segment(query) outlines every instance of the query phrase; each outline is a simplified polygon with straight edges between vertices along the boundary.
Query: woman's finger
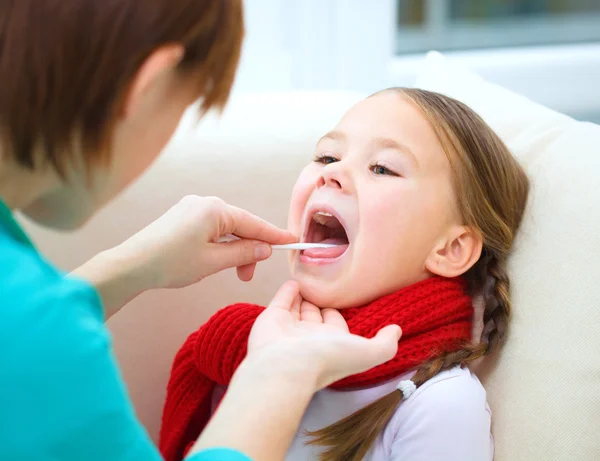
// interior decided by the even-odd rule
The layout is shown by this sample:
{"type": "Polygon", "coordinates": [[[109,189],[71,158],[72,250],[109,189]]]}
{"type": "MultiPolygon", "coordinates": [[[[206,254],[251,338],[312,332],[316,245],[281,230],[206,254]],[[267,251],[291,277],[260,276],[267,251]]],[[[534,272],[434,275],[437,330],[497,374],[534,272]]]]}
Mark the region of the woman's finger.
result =
{"type": "Polygon", "coordinates": [[[323,323],[323,318],[322,313],[320,309],[314,305],[306,301],[303,301],[300,307],[300,320],[315,323],[323,323]]]}
{"type": "Polygon", "coordinates": [[[365,358],[367,361],[366,365],[370,368],[386,362],[391,359],[396,355],[399,341],[402,335],[402,329],[397,325],[388,325],[377,332],[376,336],[369,340],[370,346],[369,354],[365,354],[365,358]]]}
{"type": "Polygon", "coordinates": [[[215,273],[228,268],[247,266],[264,260],[269,258],[272,252],[271,248],[268,244],[257,241],[244,239],[223,243],[217,243],[211,244],[211,251],[214,253],[210,259],[211,263],[210,272],[215,273]]]}
{"type": "Polygon", "coordinates": [[[236,269],[238,278],[242,281],[247,282],[251,281],[254,275],[255,270],[256,266],[256,262],[251,264],[244,265],[242,266],[238,266],[236,269]]]}
{"type": "Polygon", "coordinates": [[[337,327],[346,332],[350,332],[347,323],[339,311],[331,308],[327,308],[322,310],[323,323],[329,324],[337,327]]]}
{"type": "Polygon", "coordinates": [[[300,317],[300,312],[302,301],[301,296],[297,296],[294,300],[290,311],[295,321],[299,321],[301,316],[300,317]]]}
{"type": "Polygon", "coordinates": [[[227,215],[224,220],[224,226],[221,230],[221,235],[226,234],[233,234],[241,238],[258,240],[272,244],[283,244],[296,242],[299,239],[290,232],[282,229],[242,209],[228,204],[226,211],[227,215]]]}
{"type": "Polygon", "coordinates": [[[291,311],[295,303],[299,303],[300,301],[299,286],[297,282],[290,280],[282,285],[277,292],[268,306],[267,309],[279,309],[287,311],[291,311]]]}
{"type": "Polygon", "coordinates": [[[330,358],[338,367],[335,373],[324,377],[322,388],[333,382],[350,375],[363,372],[390,360],[396,355],[398,347],[398,342],[401,335],[401,329],[396,325],[390,325],[378,331],[375,337],[367,339],[348,334],[347,339],[341,342],[340,346],[335,349],[330,358]]]}

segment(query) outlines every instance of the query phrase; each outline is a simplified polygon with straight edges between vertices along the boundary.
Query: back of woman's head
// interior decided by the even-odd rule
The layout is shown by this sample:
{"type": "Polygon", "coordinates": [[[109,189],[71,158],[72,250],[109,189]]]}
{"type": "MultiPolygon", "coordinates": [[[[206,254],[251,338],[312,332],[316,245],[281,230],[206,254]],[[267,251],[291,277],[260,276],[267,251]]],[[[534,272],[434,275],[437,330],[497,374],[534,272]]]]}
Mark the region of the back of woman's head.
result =
{"type": "MultiPolygon", "coordinates": [[[[511,249],[526,206],[529,184],[526,174],[502,141],[484,121],[470,108],[456,100],[440,94],[418,89],[394,88],[383,91],[396,93],[417,106],[433,128],[450,162],[453,173],[453,185],[463,223],[481,236],[483,244],[481,255],[475,264],[463,275],[472,294],[482,294],[485,303],[483,319],[484,326],[481,338],[471,344],[466,344],[458,351],[432,351],[432,358],[419,366],[412,380],[418,387],[441,371],[459,365],[468,364],[497,349],[506,336],[511,307],[509,278],[506,269],[506,261],[511,249]]],[[[381,433],[403,398],[402,391],[396,390],[362,409],[334,424],[311,434],[313,438],[311,444],[327,447],[320,459],[324,461],[357,461],[363,458],[377,437],[381,433]]]]}
{"type": "Polygon", "coordinates": [[[223,107],[228,98],[238,63],[243,35],[242,0],[7,0],[0,3],[0,132],[2,152],[23,167],[33,169],[48,163],[62,174],[75,138],[89,156],[103,157],[123,96],[136,73],[146,58],[159,47],[172,44],[182,44],[185,53],[177,69],[195,82],[197,96],[202,98],[202,108],[223,107]]]}

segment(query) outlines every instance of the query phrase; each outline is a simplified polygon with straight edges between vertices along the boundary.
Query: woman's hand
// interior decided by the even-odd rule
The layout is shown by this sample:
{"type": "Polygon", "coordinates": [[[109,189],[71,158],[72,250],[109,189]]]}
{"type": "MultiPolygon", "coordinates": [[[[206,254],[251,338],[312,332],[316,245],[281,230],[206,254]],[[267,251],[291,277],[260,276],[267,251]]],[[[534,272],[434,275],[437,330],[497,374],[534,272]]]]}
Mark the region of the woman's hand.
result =
{"type": "Polygon", "coordinates": [[[225,396],[194,448],[193,452],[212,447],[231,447],[244,453],[252,459],[264,461],[278,461],[284,458],[309,402],[316,391],[346,376],[364,371],[391,359],[396,353],[401,331],[396,325],[383,328],[373,339],[367,339],[350,334],[346,322],[337,311],[329,309],[322,310],[300,299],[298,285],[293,281],[282,286],[267,309],[256,320],[250,336],[247,356],[235,373],[225,396]]]}
{"type": "Polygon", "coordinates": [[[367,339],[350,333],[346,321],[336,309],[320,309],[300,298],[298,283],[291,281],[282,286],[268,307],[257,319],[251,331],[248,346],[248,359],[260,361],[279,367],[281,372],[290,372],[315,377],[315,392],[343,378],[369,369],[393,358],[396,354],[401,332],[400,326],[390,325],[381,329],[373,339],[367,339]]]}
{"type": "Polygon", "coordinates": [[[267,259],[271,254],[270,244],[290,243],[298,240],[290,233],[274,226],[244,210],[227,204],[219,198],[190,196],[183,199],[160,218],[120,245],[99,255],[75,271],[75,275],[86,279],[96,286],[102,297],[108,316],[142,292],[153,288],[178,288],[193,284],[212,274],[227,268],[237,267],[238,277],[245,281],[252,279],[256,262],[267,259]],[[234,234],[242,239],[229,243],[216,243],[219,238],[227,234],[234,234]]]}
{"type": "Polygon", "coordinates": [[[271,254],[270,244],[290,243],[297,240],[292,234],[276,227],[242,209],[229,205],[219,198],[209,197],[187,196],[157,220],[122,244],[120,250],[139,262],[155,279],[155,285],[159,288],[179,288],[195,283],[208,276],[228,268],[237,267],[240,279],[247,281],[253,277],[255,263],[267,259],[271,254]],[[218,239],[227,234],[234,234],[242,240],[226,243],[216,243],[218,239]]]}

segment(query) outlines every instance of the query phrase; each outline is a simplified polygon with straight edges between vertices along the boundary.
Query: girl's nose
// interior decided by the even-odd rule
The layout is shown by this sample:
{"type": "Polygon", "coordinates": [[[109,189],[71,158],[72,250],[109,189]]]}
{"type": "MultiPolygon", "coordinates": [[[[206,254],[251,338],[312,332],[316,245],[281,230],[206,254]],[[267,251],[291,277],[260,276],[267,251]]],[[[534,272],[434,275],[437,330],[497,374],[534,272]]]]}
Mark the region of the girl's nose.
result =
{"type": "Polygon", "coordinates": [[[339,161],[327,165],[322,169],[321,173],[317,179],[316,186],[318,189],[325,188],[329,188],[337,190],[343,193],[352,193],[354,188],[351,170],[352,165],[346,161],[339,161]]]}
{"type": "Polygon", "coordinates": [[[338,189],[342,189],[342,185],[338,179],[337,179],[332,175],[324,172],[322,175],[320,175],[317,181],[317,188],[321,188],[326,186],[331,187],[338,189]]]}

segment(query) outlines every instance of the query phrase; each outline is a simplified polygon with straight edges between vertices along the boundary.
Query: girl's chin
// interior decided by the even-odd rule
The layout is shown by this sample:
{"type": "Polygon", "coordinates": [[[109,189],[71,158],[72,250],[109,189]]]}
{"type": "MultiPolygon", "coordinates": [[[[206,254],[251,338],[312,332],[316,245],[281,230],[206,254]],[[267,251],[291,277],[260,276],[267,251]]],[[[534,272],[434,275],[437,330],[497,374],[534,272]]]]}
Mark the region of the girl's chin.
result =
{"type": "Polygon", "coordinates": [[[343,287],[336,284],[328,283],[321,281],[316,283],[304,280],[300,277],[293,277],[300,283],[300,296],[306,301],[322,309],[328,308],[341,309],[352,307],[351,300],[347,299],[348,290],[343,287]]]}

